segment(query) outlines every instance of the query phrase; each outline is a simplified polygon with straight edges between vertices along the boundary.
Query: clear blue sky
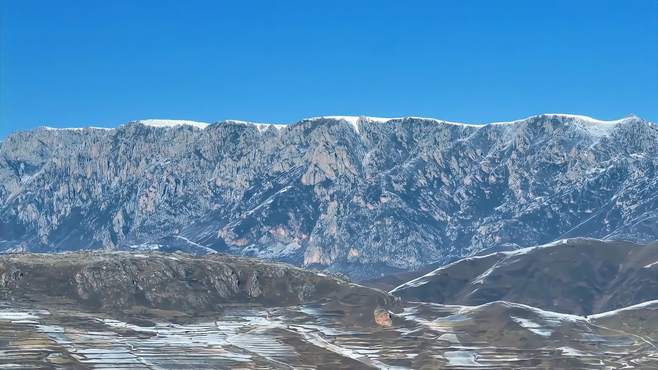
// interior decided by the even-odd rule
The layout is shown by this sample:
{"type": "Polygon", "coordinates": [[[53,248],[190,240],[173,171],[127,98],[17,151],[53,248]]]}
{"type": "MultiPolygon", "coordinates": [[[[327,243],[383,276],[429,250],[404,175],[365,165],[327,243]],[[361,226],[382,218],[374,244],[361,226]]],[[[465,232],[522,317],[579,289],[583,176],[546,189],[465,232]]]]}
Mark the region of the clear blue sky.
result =
{"type": "Polygon", "coordinates": [[[426,116],[473,123],[514,119],[544,112],[578,113],[609,120],[633,113],[658,122],[658,0],[585,1],[581,0],[511,1],[192,1],[68,1],[2,0],[0,67],[0,138],[13,131],[47,124],[53,126],[114,125],[141,118],[173,118],[215,121],[229,118],[270,122],[292,122],[304,117],[322,115],[426,116]]]}

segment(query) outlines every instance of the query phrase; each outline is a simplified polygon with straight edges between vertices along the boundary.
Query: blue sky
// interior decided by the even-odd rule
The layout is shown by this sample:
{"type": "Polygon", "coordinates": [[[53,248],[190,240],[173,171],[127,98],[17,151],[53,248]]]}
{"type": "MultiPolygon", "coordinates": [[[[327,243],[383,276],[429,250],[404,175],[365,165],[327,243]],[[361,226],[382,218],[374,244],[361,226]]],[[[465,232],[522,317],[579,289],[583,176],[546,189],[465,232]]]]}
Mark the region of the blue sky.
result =
{"type": "Polygon", "coordinates": [[[0,138],[13,131],[44,125],[63,127],[92,125],[113,126],[138,118],[170,118],[212,121],[235,119],[284,123],[319,115],[425,116],[472,123],[515,119],[543,112],[577,113],[612,120],[632,113],[658,122],[658,0],[610,1],[238,1],[59,1],[2,0],[0,67],[0,138]]]}

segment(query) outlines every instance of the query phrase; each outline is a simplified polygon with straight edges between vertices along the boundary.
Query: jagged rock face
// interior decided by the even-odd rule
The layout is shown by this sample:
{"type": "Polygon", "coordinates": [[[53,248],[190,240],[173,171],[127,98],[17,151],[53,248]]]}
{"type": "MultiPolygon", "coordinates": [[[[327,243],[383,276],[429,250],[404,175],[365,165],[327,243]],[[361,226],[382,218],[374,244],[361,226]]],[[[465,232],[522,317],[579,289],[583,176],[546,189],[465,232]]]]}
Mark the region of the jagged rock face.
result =
{"type": "Polygon", "coordinates": [[[445,262],[490,248],[530,246],[563,237],[584,236],[645,241],[658,238],[658,130],[655,124],[633,117],[613,123],[603,123],[573,116],[544,115],[510,123],[474,126],[417,118],[383,120],[363,118],[312,118],[283,128],[228,121],[201,128],[192,126],[154,127],[136,122],[113,129],[52,130],[42,129],[14,134],[0,144],[0,250],[56,251],[95,248],[159,247],[205,252],[209,249],[282,260],[343,271],[360,278],[393,269],[414,269],[430,262],[445,262]]]}

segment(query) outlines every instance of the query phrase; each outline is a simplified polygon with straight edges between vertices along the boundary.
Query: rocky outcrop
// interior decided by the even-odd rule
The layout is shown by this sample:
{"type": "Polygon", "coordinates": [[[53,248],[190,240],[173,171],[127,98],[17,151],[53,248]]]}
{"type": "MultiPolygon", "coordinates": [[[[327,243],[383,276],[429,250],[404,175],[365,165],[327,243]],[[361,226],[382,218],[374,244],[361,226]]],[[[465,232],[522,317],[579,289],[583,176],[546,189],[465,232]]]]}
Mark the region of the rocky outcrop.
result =
{"type": "Polygon", "coordinates": [[[44,252],[85,249],[159,249],[206,253],[213,250],[272,259],[344,272],[358,278],[373,277],[385,272],[419,268],[429,263],[444,263],[491,248],[518,248],[575,236],[644,241],[658,239],[658,127],[635,116],[608,123],[570,115],[541,115],[514,122],[474,126],[420,118],[383,119],[346,117],[311,118],[288,126],[265,125],[228,121],[207,126],[187,124],[154,127],[151,122],[133,122],[115,129],[40,129],[17,133],[0,142],[0,250],[44,252]]]}
{"type": "Polygon", "coordinates": [[[324,300],[333,302],[352,301],[356,307],[369,314],[377,307],[387,307],[394,303],[394,298],[383,292],[355,285],[333,277],[279,263],[266,263],[247,258],[217,255],[198,257],[178,253],[168,254],[154,252],[142,254],[114,253],[21,254],[9,254],[0,257],[0,298],[10,300],[66,301],[73,302],[80,307],[111,312],[128,312],[138,307],[153,309],[173,310],[193,314],[213,313],[238,304],[272,307],[291,306],[324,300]]]}
{"type": "Polygon", "coordinates": [[[384,327],[388,327],[392,326],[392,319],[389,311],[383,308],[379,307],[377,308],[376,308],[373,314],[374,315],[375,323],[380,326],[384,327]]]}

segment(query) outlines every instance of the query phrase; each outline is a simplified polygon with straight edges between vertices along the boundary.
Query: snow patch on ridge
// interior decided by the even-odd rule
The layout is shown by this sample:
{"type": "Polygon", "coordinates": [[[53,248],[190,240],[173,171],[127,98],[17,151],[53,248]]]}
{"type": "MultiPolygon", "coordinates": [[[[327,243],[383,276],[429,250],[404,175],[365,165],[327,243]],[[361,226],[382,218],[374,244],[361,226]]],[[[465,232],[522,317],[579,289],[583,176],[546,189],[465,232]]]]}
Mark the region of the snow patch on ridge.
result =
{"type": "Polygon", "coordinates": [[[633,305],[614,310],[588,316],[588,319],[597,319],[612,316],[620,312],[629,311],[635,310],[648,307],[653,306],[651,309],[658,310],[658,300],[652,300],[633,305]]]}
{"type": "Polygon", "coordinates": [[[483,124],[479,124],[465,123],[459,122],[449,121],[433,118],[421,117],[417,117],[413,116],[411,117],[397,118],[395,119],[402,120],[408,118],[408,119],[412,119],[424,121],[431,121],[437,123],[450,125],[454,126],[471,127],[480,128],[484,126],[483,124]]]}
{"type": "Polygon", "coordinates": [[[648,264],[643,267],[644,268],[648,269],[654,266],[658,265],[658,261],[655,261],[655,262],[648,264]]]}
{"type": "Polygon", "coordinates": [[[616,120],[601,120],[597,119],[587,116],[583,115],[579,115],[559,113],[548,113],[543,116],[568,118],[596,124],[616,124],[624,121],[628,119],[628,117],[616,120]]]}
{"type": "Polygon", "coordinates": [[[523,248],[511,251],[501,251],[479,256],[474,256],[463,258],[438,268],[426,274],[400,285],[388,292],[392,294],[397,291],[407,288],[415,288],[426,284],[432,280],[430,278],[436,275],[442,271],[455,265],[463,262],[486,258],[496,255],[500,255],[501,259],[497,261],[486,271],[474,279],[472,283],[482,283],[486,277],[490,275],[493,271],[501,265],[507,257],[518,256],[523,255],[538,249],[552,247],[559,245],[564,245],[568,244],[568,239],[563,239],[541,245],[523,248]]]}
{"type": "Polygon", "coordinates": [[[637,117],[631,116],[615,120],[600,120],[588,116],[559,113],[548,113],[533,116],[520,120],[505,122],[497,122],[489,123],[488,125],[496,126],[497,125],[514,126],[522,122],[535,118],[545,117],[550,119],[557,118],[570,125],[574,125],[585,131],[590,135],[596,138],[607,136],[620,124],[637,117]]]}
{"type": "Polygon", "coordinates": [[[193,246],[203,250],[210,254],[214,254],[218,252],[210,248],[192,241],[189,239],[181,235],[174,235],[173,237],[188,243],[193,246]]]}
{"type": "Polygon", "coordinates": [[[362,117],[354,116],[321,116],[323,117],[318,117],[310,118],[309,120],[327,119],[347,122],[348,123],[352,126],[357,133],[360,133],[359,126],[359,122],[361,118],[362,117]]]}
{"type": "Polygon", "coordinates": [[[466,127],[481,127],[484,125],[478,124],[471,124],[455,122],[431,118],[411,116],[403,117],[386,118],[386,117],[356,116],[320,116],[303,119],[302,121],[314,121],[324,119],[341,121],[346,122],[352,125],[357,133],[360,133],[359,124],[364,123],[384,123],[392,121],[403,121],[409,119],[413,120],[426,121],[443,124],[466,127]]]}
{"type": "Polygon", "coordinates": [[[462,350],[457,350],[455,351],[445,351],[442,355],[448,362],[448,366],[463,367],[477,367],[484,366],[476,361],[477,357],[477,353],[472,351],[462,350]]]}
{"type": "Polygon", "coordinates": [[[515,316],[511,316],[511,319],[522,327],[538,335],[545,337],[550,337],[553,331],[531,320],[515,316]]]}
{"type": "Polygon", "coordinates": [[[90,130],[113,130],[113,128],[99,127],[93,126],[74,128],[59,128],[47,126],[41,126],[41,128],[42,128],[49,131],[81,131],[89,129],[90,130]]]}
{"type": "Polygon", "coordinates": [[[531,119],[541,117],[556,118],[573,121],[592,135],[598,137],[607,135],[619,124],[636,117],[632,116],[610,121],[596,119],[588,116],[559,113],[546,113],[532,116],[517,120],[486,123],[469,123],[449,121],[440,119],[424,117],[411,116],[390,118],[362,116],[322,116],[307,118],[301,121],[313,121],[323,119],[335,120],[347,122],[353,126],[355,131],[359,132],[359,124],[369,122],[383,123],[391,121],[402,121],[408,119],[426,121],[455,126],[482,128],[488,126],[513,126],[531,119]]]}
{"type": "MultiPolygon", "coordinates": [[[[543,117],[574,121],[569,123],[577,124],[584,130],[595,137],[606,136],[619,124],[638,117],[632,116],[608,121],[596,119],[588,116],[558,113],[549,113],[531,116],[523,119],[509,121],[485,123],[467,123],[450,121],[433,118],[412,116],[400,117],[342,116],[338,115],[332,116],[320,116],[303,119],[299,122],[315,121],[323,119],[343,121],[350,124],[356,132],[360,134],[360,125],[366,123],[383,123],[394,121],[414,120],[425,121],[448,125],[465,127],[482,128],[488,126],[514,126],[534,118],[543,117]]],[[[209,123],[191,120],[169,119],[144,119],[131,121],[131,123],[139,123],[152,127],[170,128],[186,125],[204,129],[210,125],[209,123]]],[[[229,119],[221,122],[230,123],[235,123],[255,126],[259,132],[263,132],[272,127],[278,130],[291,126],[287,124],[280,124],[260,123],[229,119]]],[[[87,129],[102,130],[112,130],[116,128],[97,127],[61,128],[42,126],[45,130],[69,130],[78,131],[87,129]]]]}
{"type": "Polygon", "coordinates": [[[558,325],[562,322],[586,322],[587,320],[585,317],[572,314],[566,314],[553,311],[544,310],[536,307],[514,302],[502,301],[495,301],[476,306],[460,306],[462,307],[458,312],[458,314],[464,314],[476,310],[480,310],[488,306],[501,305],[511,308],[521,308],[532,312],[547,323],[551,324],[558,325]]]}
{"type": "Polygon", "coordinates": [[[222,123],[227,123],[240,124],[249,126],[253,126],[257,129],[259,133],[266,131],[271,127],[277,129],[275,130],[280,130],[285,128],[289,126],[286,124],[280,124],[260,123],[247,121],[237,120],[226,120],[222,123]]]}
{"type": "Polygon", "coordinates": [[[496,253],[480,256],[474,256],[461,259],[437,268],[426,274],[404,283],[396,287],[389,291],[390,294],[392,294],[396,291],[411,287],[416,287],[421,286],[429,282],[429,278],[436,275],[440,272],[457,264],[462,262],[475,260],[485,258],[497,253],[502,253],[497,251],[496,253]]]}
{"type": "Polygon", "coordinates": [[[142,120],[135,121],[147,126],[154,127],[172,127],[185,126],[183,125],[196,127],[201,129],[205,129],[209,124],[204,122],[193,121],[187,120],[159,119],[146,119],[142,120]]]}
{"type": "Polygon", "coordinates": [[[283,124],[255,124],[255,126],[259,132],[263,132],[269,129],[270,128],[274,128],[277,130],[281,130],[287,127],[287,125],[283,124]]]}
{"type": "Polygon", "coordinates": [[[541,117],[543,117],[569,119],[580,121],[587,123],[596,124],[617,124],[625,121],[629,119],[635,117],[633,116],[625,117],[620,119],[614,120],[608,120],[610,121],[596,119],[588,116],[583,115],[579,115],[560,113],[546,113],[544,114],[540,114],[527,117],[522,119],[509,121],[493,122],[487,124],[490,125],[511,125],[530,120],[531,119],[541,117]]]}

